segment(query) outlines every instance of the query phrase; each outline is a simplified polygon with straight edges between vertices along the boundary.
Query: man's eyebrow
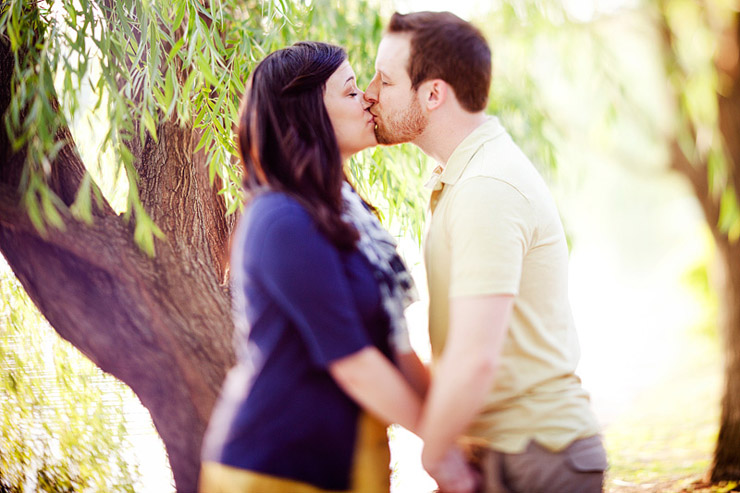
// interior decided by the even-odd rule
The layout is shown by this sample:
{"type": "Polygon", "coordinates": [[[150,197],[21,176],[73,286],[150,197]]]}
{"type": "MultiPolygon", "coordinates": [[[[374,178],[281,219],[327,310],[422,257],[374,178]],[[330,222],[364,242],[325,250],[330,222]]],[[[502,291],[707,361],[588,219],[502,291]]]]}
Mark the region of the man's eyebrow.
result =
{"type": "Polygon", "coordinates": [[[351,76],[345,81],[344,85],[345,85],[349,82],[355,78],[355,76],[353,75],[351,76]]]}

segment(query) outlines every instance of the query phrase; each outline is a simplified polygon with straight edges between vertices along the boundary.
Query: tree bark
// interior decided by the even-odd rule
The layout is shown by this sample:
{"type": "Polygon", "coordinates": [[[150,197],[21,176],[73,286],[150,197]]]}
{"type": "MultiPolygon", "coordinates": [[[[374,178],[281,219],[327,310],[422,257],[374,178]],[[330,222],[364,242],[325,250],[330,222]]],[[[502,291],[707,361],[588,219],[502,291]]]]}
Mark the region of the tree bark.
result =
{"type": "MultiPolygon", "coordinates": [[[[63,230],[48,228],[44,235],[34,228],[22,206],[18,189],[26,150],[12,151],[3,125],[0,134],[0,250],[27,292],[55,330],[103,369],[129,385],[147,408],[166,447],[178,492],[197,491],[202,436],[225,374],[234,361],[229,296],[225,283],[227,247],[232,222],[224,218],[224,205],[209,182],[203,157],[193,152],[197,138],[192,129],[167,122],[158,127],[159,143],[148,141],[137,155],[142,201],[167,238],[156,243],[156,257],[148,258],[133,242],[133,223],[116,214],[108,204],[93,205],[94,224],[86,225],[65,214],[63,230]]],[[[57,136],[67,144],[52,163],[47,183],[68,206],[74,201],[85,170],[66,127],[57,136]]],[[[13,56],[6,39],[0,39],[0,115],[9,104],[13,56]]]]}
{"type": "MultiPolygon", "coordinates": [[[[711,473],[712,481],[740,480],[740,243],[733,241],[720,231],[716,222],[710,223],[724,268],[724,278],[720,289],[721,309],[720,326],[724,338],[725,358],[725,380],[720,427],[711,473]]],[[[740,204],[740,171],[738,167],[740,163],[740,69],[737,50],[740,45],[740,16],[736,15],[722,36],[716,62],[721,81],[718,93],[719,125],[724,141],[727,159],[728,184],[733,187],[736,199],[740,204]]]]}
{"type": "Polygon", "coordinates": [[[723,287],[721,291],[721,326],[724,338],[725,358],[724,366],[725,379],[719,432],[711,472],[712,482],[725,481],[740,481],[740,244],[724,242],[718,248],[725,269],[723,287]]]}
{"type": "MultiPolygon", "coordinates": [[[[717,290],[720,295],[720,316],[718,323],[725,353],[724,373],[725,377],[720,425],[710,476],[713,482],[740,480],[740,243],[731,240],[720,224],[722,205],[721,194],[709,180],[709,169],[708,156],[695,154],[687,157],[676,140],[672,144],[671,167],[686,177],[700,205],[717,247],[722,268],[717,290]]],[[[719,185],[719,191],[730,190],[735,194],[736,199],[740,204],[740,169],[740,61],[737,56],[740,45],[739,17],[737,13],[720,37],[714,62],[719,75],[717,95],[719,128],[726,162],[726,182],[719,185]]],[[[661,1],[660,9],[663,14],[659,29],[663,42],[663,51],[668,74],[680,71],[675,38],[666,18],[667,4],[661,1]]],[[[697,130],[689,119],[684,122],[696,142],[697,130]]]]}

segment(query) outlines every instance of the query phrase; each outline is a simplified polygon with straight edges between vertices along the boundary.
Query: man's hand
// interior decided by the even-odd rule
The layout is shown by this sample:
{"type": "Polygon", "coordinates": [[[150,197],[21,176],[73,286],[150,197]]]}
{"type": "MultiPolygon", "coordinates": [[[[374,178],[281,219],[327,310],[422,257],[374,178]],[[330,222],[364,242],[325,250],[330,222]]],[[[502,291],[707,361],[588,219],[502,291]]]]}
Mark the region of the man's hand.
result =
{"type": "Polygon", "coordinates": [[[480,474],[471,467],[458,447],[455,446],[449,449],[442,459],[435,464],[428,464],[424,462],[424,457],[422,456],[423,465],[432,478],[438,483],[440,493],[474,493],[477,491],[481,481],[480,474]]]}

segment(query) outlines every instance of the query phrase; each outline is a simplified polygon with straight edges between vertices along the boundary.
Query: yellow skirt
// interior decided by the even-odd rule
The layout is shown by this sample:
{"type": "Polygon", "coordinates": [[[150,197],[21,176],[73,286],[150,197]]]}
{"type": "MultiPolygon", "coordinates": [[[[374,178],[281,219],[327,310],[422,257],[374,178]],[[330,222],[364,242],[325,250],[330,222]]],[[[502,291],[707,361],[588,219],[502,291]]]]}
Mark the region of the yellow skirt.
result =
{"type": "MultiPolygon", "coordinates": [[[[358,434],[351,477],[351,488],[340,493],[388,493],[390,489],[390,455],[386,427],[376,419],[362,412],[359,422],[358,434]]],[[[330,490],[325,490],[306,483],[278,477],[238,468],[214,462],[204,462],[201,469],[199,485],[199,493],[329,493],[330,490]]],[[[331,493],[337,493],[335,489],[331,493]]]]}

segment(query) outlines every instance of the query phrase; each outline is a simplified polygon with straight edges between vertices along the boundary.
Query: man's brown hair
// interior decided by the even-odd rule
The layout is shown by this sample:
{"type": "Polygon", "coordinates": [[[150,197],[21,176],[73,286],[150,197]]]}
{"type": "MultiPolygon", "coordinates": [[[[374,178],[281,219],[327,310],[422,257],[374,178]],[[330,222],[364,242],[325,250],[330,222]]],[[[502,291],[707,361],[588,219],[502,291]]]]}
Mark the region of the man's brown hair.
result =
{"type": "Polygon", "coordinates": [[[477,112],[485,109],[487,102],[491,79],[491,51],[484,37],[476,27],[449,12],[416,12],[403,15],[396,12],[391,18],[387,30],[389,34],[410,34],[410,52],[407,70],[414,90],[424,81],[432,79],[442,79],[450,85],[462,107],[471,112],[477,112]]]}

